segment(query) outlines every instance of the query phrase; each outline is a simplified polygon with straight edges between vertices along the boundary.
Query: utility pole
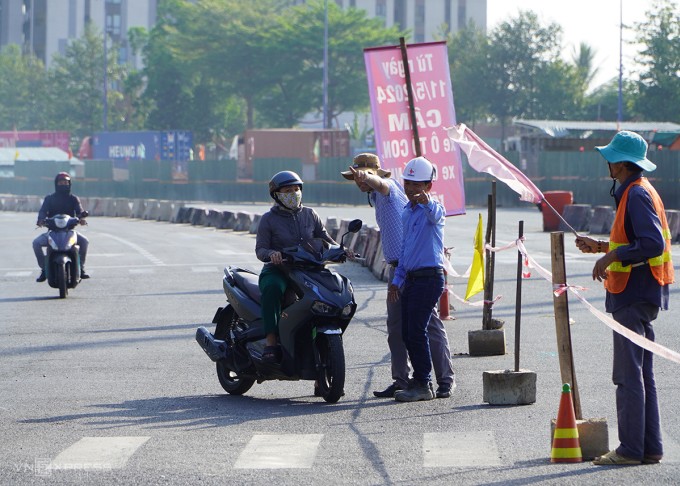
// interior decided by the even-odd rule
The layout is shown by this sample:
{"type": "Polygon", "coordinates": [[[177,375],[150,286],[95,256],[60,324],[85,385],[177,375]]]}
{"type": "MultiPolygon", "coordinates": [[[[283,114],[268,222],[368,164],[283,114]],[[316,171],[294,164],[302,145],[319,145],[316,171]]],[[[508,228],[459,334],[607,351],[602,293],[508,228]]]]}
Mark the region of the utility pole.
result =
{"type": "Polygon", "coordinates": [[[618,98],[617,121],[617,130],[620,130],[620,125],[623,120],[623,99],[622,90],[623,68],[622,52],[623,46],[623,31],[622,8],[623,0],[620,0],[620,34],[619,45],[620,49],[619,56],[619,68],[618,91],[618,98]]]}
{"type": "Polygon", "coordinates": [[[107,72],[108,68],[108,38],[107,17],[106,12],[107,0],[103,0],[103,15],[104,19],[103,28],[103,46],[104,56],[103,87],[103,131],[107,131],[108,127],[108,100],[107,102],[108,88],[107,72]]]}
{"type": "Polygon", "coordinates": [[[328,36],[328,0],[324,0],[324,40],[323,63],[323,129],[330,128],[330,123],[328,109],[328,36]]]}

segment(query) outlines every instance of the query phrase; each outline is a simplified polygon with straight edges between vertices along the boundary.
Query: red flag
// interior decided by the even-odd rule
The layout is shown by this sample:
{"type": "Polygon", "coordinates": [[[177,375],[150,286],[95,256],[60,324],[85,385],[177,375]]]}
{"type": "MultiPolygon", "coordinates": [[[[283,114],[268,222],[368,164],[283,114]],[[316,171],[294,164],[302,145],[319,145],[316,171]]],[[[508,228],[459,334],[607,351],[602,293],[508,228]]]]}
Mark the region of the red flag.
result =
{"type": "Polygon", "coordinates": [[[463,123],[447,129],[448,135],[463,151],[467,156],[469,165],[478,172],[484,172],[489,174],[506,184],[514,191],[520,195],[520,200],[528,202],[539,203],[544,199],[542,192],[534,185],[532,181],[511,163],[494,150],[463,123]]]}

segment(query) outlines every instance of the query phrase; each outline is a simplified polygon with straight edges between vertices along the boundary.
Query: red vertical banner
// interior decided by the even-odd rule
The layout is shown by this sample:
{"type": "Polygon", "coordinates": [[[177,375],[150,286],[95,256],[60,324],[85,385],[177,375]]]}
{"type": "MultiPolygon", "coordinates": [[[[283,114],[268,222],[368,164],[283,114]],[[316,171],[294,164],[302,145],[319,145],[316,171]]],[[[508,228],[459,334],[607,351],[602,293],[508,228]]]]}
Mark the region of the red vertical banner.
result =
{"type": "Polygon", "coordinates": [[[446,42],[433,42],[407,45],[408,60],[421,153],[415,154],[414,133],[411,122],[404,66],[400,46],[394,46],[364,49],[364,54],[377,152],[384,167],[390,169],[396,178],[401,178],[403,169],[407,162],[418,155],[424,156],[437,167],[437,179],[433,182],[432,196],[438,199],[445,208],[447,216],[465,214],[464,184],[460,152],[444,129],[455,125],[456,121],[446,42]]]}

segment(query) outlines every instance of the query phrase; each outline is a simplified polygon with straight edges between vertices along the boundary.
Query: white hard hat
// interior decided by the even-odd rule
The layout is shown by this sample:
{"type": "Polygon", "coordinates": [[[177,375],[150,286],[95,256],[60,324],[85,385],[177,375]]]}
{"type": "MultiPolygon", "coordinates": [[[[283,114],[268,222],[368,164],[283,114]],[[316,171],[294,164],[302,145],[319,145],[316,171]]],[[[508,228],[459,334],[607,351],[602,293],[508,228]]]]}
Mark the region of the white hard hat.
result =
{"type": "Polygon", "coordinates": [[[433,180],[436,174],[436,169],[430,161],[423,157],[418,157],[409,161],[405,167],[403,173],[403,179],[420,182],[429,182],[433,180]]]}

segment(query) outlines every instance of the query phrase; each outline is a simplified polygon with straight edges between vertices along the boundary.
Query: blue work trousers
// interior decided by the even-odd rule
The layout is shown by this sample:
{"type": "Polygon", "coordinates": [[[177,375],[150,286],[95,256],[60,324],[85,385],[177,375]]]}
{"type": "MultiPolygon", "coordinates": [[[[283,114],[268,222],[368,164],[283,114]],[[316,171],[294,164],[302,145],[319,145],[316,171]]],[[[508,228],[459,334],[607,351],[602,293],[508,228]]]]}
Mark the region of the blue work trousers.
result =
{"type": "Polygon", "coordinates": [[[428,325],[432,313],[445,288],[445,280],[443,275],[432,275],[434,276],[406,278],[401,295],[402,305],[402,337],[406,346],[413,370],[413,378],[420,383],[428,383],[431,379],[432,363],[428,332],[428,325]]]}
{"type": "MultiPolygon", "coordinates": [[[[613,357],[613,382],[617,386],[616,400],[618,423],[618,432],[620,444],[617,450],[618,454],[635,459],[641,459],[645,456],[661,456],[663,452],[658,401],[653,368],[653,353],[645,350],[619,334],[614,332],[613,357]]],[[[658,315],[659,307],[646,303],[635,303],[615,311],[612,315],[618,323],[652,341],[655,339],[652,322],[658,315]]]]}

